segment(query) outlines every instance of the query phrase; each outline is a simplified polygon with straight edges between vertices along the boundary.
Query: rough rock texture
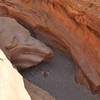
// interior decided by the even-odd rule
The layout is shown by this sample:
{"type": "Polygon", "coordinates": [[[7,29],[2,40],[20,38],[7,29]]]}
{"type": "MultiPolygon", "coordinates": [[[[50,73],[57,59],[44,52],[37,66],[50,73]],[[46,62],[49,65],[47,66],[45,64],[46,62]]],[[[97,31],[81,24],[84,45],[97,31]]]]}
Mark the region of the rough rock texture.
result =
{"type": "Polygon", "coordinates": [[[63,0],[61,1],[63,5],[66,9],[68,14],[78,23],[83,25],[87,27],[91,30],[96,34],[99,36],[100,36],[100,0],[69,0],[71,1],[65,0],[63,0]]]}
{"type": "Polygon", "coordinates": [[[29,31],[27,30],[19,24],[14,19],[6,17],[0,17],[0,48],[5,52],[7,56],[11,61],[18,69],[22,69],[30,67],[36,65],[42,61],[47,60],[52,56],[52,52],[51,49],[50,49],[44,44],[38,40],[34,38],[30,35],[29,31]]]}
{"type": "Polygon", "coordinates": [[[78,83],[84,84],[84,85],[89,87],[93,93],[99,93],[100,91],[100,0],[0,0],[0,7],[2,11],[1,14],[2,16],[8,15],[15,18],[20,21],[24,24],[25,23],[32,28],[38,37],[46,43],[59,49],[64,51],[65,53],[68,52],[71,54],[73,59],[74,59],[78,66],[76,78],[78,83]],[[81,75],[83,77],[78,77],[81,75]],[[84,80],[86,81],[84,83],[83,79],[84,80]]]}

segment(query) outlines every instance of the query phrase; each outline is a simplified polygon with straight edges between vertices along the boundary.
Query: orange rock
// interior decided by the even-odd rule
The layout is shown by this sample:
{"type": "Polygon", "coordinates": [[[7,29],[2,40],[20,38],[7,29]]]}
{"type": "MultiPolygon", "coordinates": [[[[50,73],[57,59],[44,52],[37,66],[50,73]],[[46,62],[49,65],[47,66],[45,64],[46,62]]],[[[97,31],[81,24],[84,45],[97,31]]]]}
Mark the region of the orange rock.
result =
{"type": "MultiPolygon", "coordinates": [[[[100,11],[100,1],[98,0],[55,0],[33,0],[35,1],[29,0],[5,0],[3,3],[1,0],[0,7],[4,8],[4,12],[8,13],[6,14],[4,13],[0,15],[8,15],[15,18],[22,23],[25,27],[29,26],[31,27],[36,34],[38,38],[42,40],[46,43],[59,49],[65,52],[70,53],[77,64],[79,69],[82,73],[82,78],[86,79],[89,88],[95,93],[99,93],[100,91],[100,75],[99,77],[100,71],[100,38],[100,11]],[[28,26],[25,26],[25,22],[28,26]]],[[[80,79],[78,79],[82,81],[79,83],[83,83],[85,82],[80,79]]]]}

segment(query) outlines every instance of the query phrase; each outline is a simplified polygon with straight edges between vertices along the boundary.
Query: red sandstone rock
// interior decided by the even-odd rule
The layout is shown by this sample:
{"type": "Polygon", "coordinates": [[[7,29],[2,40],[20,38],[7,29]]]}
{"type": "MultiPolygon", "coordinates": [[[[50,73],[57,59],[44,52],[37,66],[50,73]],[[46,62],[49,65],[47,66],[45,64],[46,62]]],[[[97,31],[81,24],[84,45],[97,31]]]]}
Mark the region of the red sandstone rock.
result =
{"type": "Polygon", "coordinates": [[[5,0],[1,0],[0,5],[1,9],[5,10],[0,14],[3,16],[8,15],[15,18],[23,23],[25,23],[32,28],[38,37],[46,43],[59,49],[65,52],[69,52],[70,53],[77,64],[79,69],[76,71],[78,71],[76,76],[79,83],[83,84],[87,86],[91,89],[91,91],[95,93],[99,93],[100,91],[100,75],[99,77],[100,71],[100,22],[100,1],[98,0],[33,0],[5,0]],[[78,77],[81,75],[82,77],[78,77]]]}

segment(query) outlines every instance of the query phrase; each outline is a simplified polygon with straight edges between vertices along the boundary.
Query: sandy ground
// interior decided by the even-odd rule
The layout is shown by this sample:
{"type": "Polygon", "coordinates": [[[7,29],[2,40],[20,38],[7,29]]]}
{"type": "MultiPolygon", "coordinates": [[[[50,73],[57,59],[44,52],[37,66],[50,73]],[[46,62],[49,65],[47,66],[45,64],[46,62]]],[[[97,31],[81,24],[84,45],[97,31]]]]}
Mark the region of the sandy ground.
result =
{"type": "Polygon", "coordinates": [[[74,70],[75,64],[73,64],[73,62],[67,57],[60,53],[56,53],[54,57],[51,61],[44,63],[41,64],[34,68],[29,68],[31,69],[26,70],[22,73],[24,77],[25,77],[29,80],[35,84],[51,93],[56,99],[57,100],[100,100],[100,95],[92,95],[90,91],[84,87],[81,86],[77,84],[76,83],[74,79],[74,70]]]}

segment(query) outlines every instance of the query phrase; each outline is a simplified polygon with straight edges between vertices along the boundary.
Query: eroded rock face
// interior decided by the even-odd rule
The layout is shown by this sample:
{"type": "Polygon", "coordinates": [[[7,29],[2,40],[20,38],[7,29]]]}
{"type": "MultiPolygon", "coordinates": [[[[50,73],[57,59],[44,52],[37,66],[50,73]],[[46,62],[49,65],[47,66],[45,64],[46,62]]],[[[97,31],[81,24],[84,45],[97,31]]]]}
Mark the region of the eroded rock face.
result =
{"type": "Polygon", "coordinates": [[[78,23],[83,25],[87,27],[91,30],[94,31],[95,34],[99,36],[100,36],[100,0],[69,0],[71,1],[67,0],[64,0],[64,3],[63,0],[61,0],[61,4],[63,4],[63,5],[66,9],[68,14],[78,23]]]}
{"type": "Polygon", "coordinates": [[[50,49],[44,44],[38,40],[32,37],[31,36],[28,30],[27,30],[16,22],[17,21],[11,18],[5,17],[0,17],[0,48],[5,52],[7,56],[18,69],[20,68],[22,69],[37,65],[39,63],[42,61],[47,60],[52,56],[52,52],[51,49],[50,49]]]}
{"type": "MultiPolygon", "coordinates": [[[[18,17],[17,13],[20,13],[22,9],[24,11],[23,15],[25,17],[24,15],[30,14],[30,16],[36,16],[35,10],[37,10],[41,12],[42,13],[46,11],[48,11],[56,9],[56,8],[59,9],[60,12],[61,8],[66,11],[67,11],[67,15],[68,13],[72,18],[76,20],[77,23],[81,24],[86,26],[92,30],[94,30],[100,37],[100,27],[99,29],[100,25],[100,0],[69,0],[71,1],[67,0],[37,0],[39,1],[35,0],[34,1],[32,0],[0,0],[1,6],[5,6],[6,7],[8,11],[11,16],[13,15],[15,17],[17,14],[17,18],[18,17]],[[40,9],[42,6],[43,8],[40,11],[40,9]],[[28,13],[31,12],[32,14],[28,13]],[[48,4],[48,8],[47,6],[48,4]],[[15,9],[16,11],[14,11],[15,9]],[[16,12],[16,14],[14,13],[16,12]],[[43,10],[45,11],[42,11],[43,10]],[[26,13],[28,14],[25,14],[26,13]]],[[[20,15],[19,15],[21,19],[22,16],[20,15]]],[[[37,14],[39,15],[38,12],[37,14]]]]}
{"type": "Polygon", "coordinates": [[[92,92],[96,93],[100,93],[100,75],[99,77],[100,71],[100,44],[100,1],[98,0],[1,0],[0,3],[0,7],[5,10],[0,14],[3,16],[9,15],[9,16],[19,20],[28,25],[33,29],[39,39],[40,39],[46,43],[57,48],[61,50],[65,53],[68,51],[70,53],[77,64],[79,69],[76,76],[78,81],[76,82],[83,84],[91,89],[92,92]],[[82,77],[77,77],[80,76],[80,73],[82,77]],[[83,79],[84,80],[86,81],[84,83],[83,79]]]}

